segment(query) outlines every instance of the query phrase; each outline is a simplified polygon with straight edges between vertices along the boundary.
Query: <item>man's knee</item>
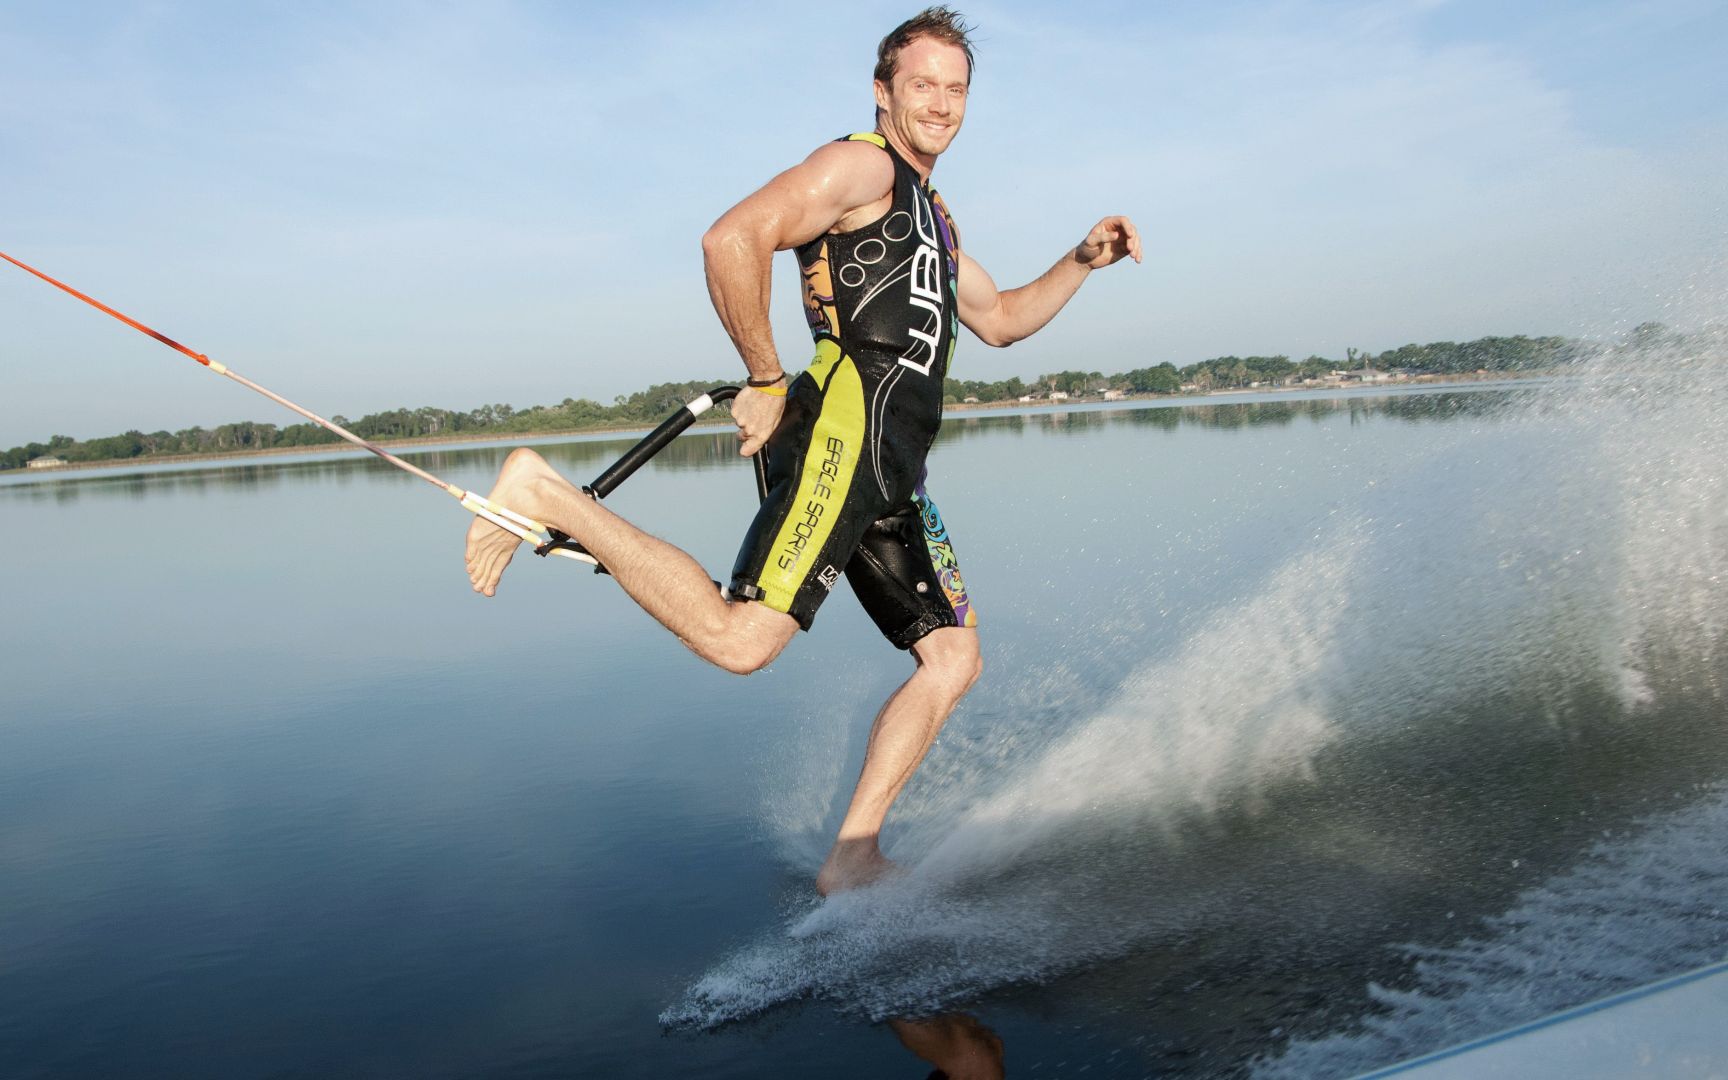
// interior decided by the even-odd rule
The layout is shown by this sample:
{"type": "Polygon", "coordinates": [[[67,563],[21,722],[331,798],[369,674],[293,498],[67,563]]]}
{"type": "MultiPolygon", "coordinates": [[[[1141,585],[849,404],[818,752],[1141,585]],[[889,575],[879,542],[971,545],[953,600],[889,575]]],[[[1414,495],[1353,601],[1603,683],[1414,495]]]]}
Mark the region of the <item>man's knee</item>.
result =
{"type": "Polygon", "coordinates": [[[913,648],[920,665],[928,669],[930,674],[943,680],[951,689],[956,699],[964,695],[982,675],[983,666],[977,631],[969,628],[945,628],[934,631],[918,642],[913,648]]]}
{"type": "Polygon", "coordinates": [[[730,673],[740,675],[748,675],[760,670],[774,660],[781,650],[780,646],[758,641],[745,641],[727,640],[710,650],[709,660],[730,673]]]}
{"type": "Polygon", "coordinates": [[[770,609],[759,603],[738,601],[728,610],[729,624],[722,633],[717,634],[703,654],[711,662],[732,674],[747,675],[762,669],[776,658],[796,633],[798,624],[791,616],[770,609]]]}

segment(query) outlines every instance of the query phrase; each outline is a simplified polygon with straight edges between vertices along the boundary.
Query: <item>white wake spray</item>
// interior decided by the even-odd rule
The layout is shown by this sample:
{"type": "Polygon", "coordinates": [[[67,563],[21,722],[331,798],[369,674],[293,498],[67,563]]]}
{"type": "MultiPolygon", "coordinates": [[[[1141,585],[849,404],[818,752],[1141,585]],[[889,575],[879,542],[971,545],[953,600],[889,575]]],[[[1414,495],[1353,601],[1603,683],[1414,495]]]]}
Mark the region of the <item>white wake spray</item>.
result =
{"type": "MultiPolygon", "coordinates": [[[[1376,473],[1349,504],[1324,511],[1306,548],[1267,575],[1257,593],[1222,607],[1169,654],[1147,656],[1106,701],[1019,757],[994,746],[934,757],[917,785],[940,783],[941,799],[920,801],[919,827],[893,853],[912,867],[908,876],[794,915],[701,976],[661,1018],[666,1024],[712,1027],[811,997],[872,1018],[936,1011],[1004,986],[1030,983],[1197,933],[1242,906],[1226,871],[1200,873],[1208,820],[1222,812],[1253,816],[1278,789],[1316,783],[1316,762],[1350,745],[1398,736],[1410,725],[1510,693],[1534,714],[1506,720],[1565,728],[1600,710],[1605,691],[1633,723],[1668,674],[1716,655],[1728,593],[1728,493],[1720,478],[1728,455],[1728,413],[1719,407],[1725,350],[1714,340],[1673,357],[1605,352],[1575,375],[1475,421],[1449,420],[1420,458],[1376,473]]],[[[822,848],[820,816],[807,805],[772,817],[788,830],[782,846],[813,866],[822,848]]],[[[840,784],[833,733],[811,742],[808,774],[840,784]]],[[[1052,683],[1021,674],[1029,711],[1048,712],[1052,683]]],[[[1390,821],[1365,847],[1396,848],[1397,821],[1390,821]]]]}

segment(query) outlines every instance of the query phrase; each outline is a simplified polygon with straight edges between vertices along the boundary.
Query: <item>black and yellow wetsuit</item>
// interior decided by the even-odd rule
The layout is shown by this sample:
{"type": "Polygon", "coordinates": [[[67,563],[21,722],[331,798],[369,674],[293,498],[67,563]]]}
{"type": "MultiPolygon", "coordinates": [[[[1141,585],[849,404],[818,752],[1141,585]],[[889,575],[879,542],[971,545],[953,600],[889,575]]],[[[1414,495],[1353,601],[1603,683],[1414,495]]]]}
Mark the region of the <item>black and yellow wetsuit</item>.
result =
{"type": "Polygon", "coordinates": [[[956,300],[958,241],[953,223],[940,198],[879,134],[854,134],[847,139],[875,144],[891,157],[895,173],[892,204],[881,218],[854,231],[827,234],[796,249],[804,284],[804,305],[817,348],[811,366],[792,382],[781,422],[767,444],[769,493],[743,542],[733,573],[730,593],[793,615],[805,630],[842,572],[879,628],[897,647],[908,648],[935,628],[976,623],[941,516],[924,488],[924,461],[940,425],[944,380],[959,328],[956,300]]]}

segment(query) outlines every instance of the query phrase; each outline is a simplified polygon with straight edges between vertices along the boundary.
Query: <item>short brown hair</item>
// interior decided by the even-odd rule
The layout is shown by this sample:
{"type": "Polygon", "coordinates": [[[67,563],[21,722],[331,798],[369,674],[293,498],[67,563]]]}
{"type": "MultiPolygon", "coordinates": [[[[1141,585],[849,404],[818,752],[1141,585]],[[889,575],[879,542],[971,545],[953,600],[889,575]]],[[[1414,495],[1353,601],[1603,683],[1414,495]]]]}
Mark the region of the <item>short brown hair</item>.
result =
{"type": "Polygon", "coordinates": [[[890,87],[897,72],[899,54],[902,49],[921,38],[928,38],[963,48],[967,59],[969,80],[975,64],[973,49],[968,35],[973,28],[966,25],[962,15],[944,5],[927,8],[901,24],[883,38],[878,48],[878,61],[874,73],[874,80],[890,87]]]}

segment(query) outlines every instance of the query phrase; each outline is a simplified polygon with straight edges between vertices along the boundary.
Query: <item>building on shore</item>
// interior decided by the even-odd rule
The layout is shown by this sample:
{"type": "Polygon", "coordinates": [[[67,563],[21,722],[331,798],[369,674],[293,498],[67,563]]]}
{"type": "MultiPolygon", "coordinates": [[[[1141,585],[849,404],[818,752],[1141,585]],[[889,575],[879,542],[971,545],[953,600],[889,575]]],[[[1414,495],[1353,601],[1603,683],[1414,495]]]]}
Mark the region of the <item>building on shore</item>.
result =
{"type": "Polygon", "coordinates": [[[62,467],[69,463],[64,460],[53,456],[45,455],[30,459],[26,464],[27,469],[40,469],[62,467]]]}
{"type": "Polygon", "coordinates": [[[1343,373],[1343,378],[1348,381],[1353,381],[1370,384],[1392,381],[1392,374],[1380,371],[1370,368],[1364,368],[1359,370],[1343,373]]]}

